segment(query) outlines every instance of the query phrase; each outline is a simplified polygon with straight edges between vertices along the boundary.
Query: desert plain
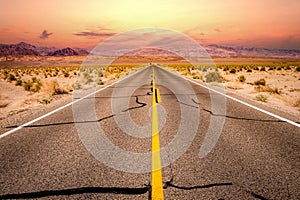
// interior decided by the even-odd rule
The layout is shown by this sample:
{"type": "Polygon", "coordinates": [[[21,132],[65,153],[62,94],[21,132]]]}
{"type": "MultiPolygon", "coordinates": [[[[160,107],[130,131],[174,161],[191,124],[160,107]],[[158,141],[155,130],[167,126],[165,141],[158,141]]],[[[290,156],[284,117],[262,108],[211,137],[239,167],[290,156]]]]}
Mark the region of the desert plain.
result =
{"type": "Polygon", "coordinates": [[[192,65],[178,58],[138,57],[124,57],[117,60],[109,66],[95,67],[82,67],[82,62],[87,58],[84,56],[53,57],[29,56],[19,56],[8,59],[0,58],[0,123],[1,129],[10,126],[14,126],[24,119],[41,112],[41,110],[50,110],[72,101],[72,93],[77,89],[83,89],[88,85],[91,87],[100,88],[113,82],[144,66],[148,65],[153,62],[163,67],[166,67],[200,83],[207,84],[222,85],[226,90],[227,95],[233,94],[249,100],[261,103],[271,108],[285,112],[299,119],[300,117],[300,59],[254,57],[230,58],[212,58],[214,65],[192,65]]]}

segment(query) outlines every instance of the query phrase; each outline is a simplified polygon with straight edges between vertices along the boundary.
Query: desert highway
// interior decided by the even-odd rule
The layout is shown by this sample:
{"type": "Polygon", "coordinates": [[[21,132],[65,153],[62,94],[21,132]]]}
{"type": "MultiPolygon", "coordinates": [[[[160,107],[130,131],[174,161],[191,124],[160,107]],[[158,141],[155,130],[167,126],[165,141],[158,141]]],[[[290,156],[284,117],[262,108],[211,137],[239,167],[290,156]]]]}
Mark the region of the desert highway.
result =
{"type": "Polygon", "coordinates": [[[245,99],[240,100],[259,108],[255,109],[228,97],[223,96],[156,65],[152,65],[144,68],[125,78],[83,99],[75,98],[76,104],[66,106],[57,111],[16,129],[20,124],[5,128],[0,134],[6,134],[0,140],[0,199],[203,199],[300,199],[300,136],[299,119],[245,99]],[[201,154],[199,149],[208,142],[212,148],[201,154]],[[274,113],[275,117],[258,110],[260,109],[274,113]],[[287,122],[275,116],[281,116],[292,121],[287,122]],[[114,147],[106,146],[108,140],[114,147]],[[94,112],[90,112],[89,108],[94,108],[94,112]],[[101,126],[102,134],[98,133],[101,126]],[[182,132],[178,131],[182,125],[182,132]],[[174,145],[168,148],[169,143],[174,145]]]}

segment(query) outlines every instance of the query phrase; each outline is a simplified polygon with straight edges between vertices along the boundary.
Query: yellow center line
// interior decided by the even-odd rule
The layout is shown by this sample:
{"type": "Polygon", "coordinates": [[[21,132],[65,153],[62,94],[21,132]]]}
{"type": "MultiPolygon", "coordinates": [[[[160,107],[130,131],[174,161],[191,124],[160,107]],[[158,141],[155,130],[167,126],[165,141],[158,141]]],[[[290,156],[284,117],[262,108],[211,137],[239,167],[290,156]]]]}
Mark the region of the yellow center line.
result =
{"type": "Polygon", "coordinates": [[[157,102],[157,97],[155,93],[157,92],[155,83],[154,70],[153,68],[152,75],[152,86],[153,90],[152,97],[152,185],[151,194],[152,200],[163,200],[164,198],[162,182],[162,172],[161,168],[160,151],[160,146],[158,130],[158,124],[157,109],[157,105],[156,100],[157,102]]]}

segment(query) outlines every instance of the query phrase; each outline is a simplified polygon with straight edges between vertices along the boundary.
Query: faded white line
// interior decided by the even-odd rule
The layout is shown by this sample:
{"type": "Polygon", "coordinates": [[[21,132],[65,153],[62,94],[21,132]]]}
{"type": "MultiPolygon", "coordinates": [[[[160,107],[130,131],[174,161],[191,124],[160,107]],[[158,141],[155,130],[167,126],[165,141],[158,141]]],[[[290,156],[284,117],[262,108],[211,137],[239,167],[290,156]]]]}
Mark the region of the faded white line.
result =
{"type": "Polygon", "coordinates": [[[142,69],[135,72],[131,74],[130,75],[118,80],[117,81],[95,91],[87,95],[69,103],[52,111],[41,116],[28,122],[17,127],[0,135],[0,139],[1,139],[19,130],[36,122],[53,114],[80,101],[97,93],[122,81],[130,77],[146,68],[146,67],[142,69]]]}
{"type": "MultiPolygon", "coordinates": [[[[265,110],[261,108],[259,108],[255,106],[245,102],[233,97],[218,91],[203,85],[193,80],[192,80],[180,75],[173,71],[169,70],[166,71],[168,71],[179,77],[189,81],[193,83],[209,90],[224,96],[228,98],[244,105],[259,111],[273,117],[285,122],[289,123],[290,124],[300,128],[300,124],[275,114],[265,110]]],[[[156,65],[158,67],[164,70],[167,70],[163,68],[156,65]]]]}

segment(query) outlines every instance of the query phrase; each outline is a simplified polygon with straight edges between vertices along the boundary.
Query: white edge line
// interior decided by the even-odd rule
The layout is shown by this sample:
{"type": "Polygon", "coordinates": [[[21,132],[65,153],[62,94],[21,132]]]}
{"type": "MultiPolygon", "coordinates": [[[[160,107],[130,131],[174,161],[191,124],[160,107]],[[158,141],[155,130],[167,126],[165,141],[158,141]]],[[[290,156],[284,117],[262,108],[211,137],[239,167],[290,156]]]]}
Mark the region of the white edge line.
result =
{"type": "Polygon", "coordinates": [[[193,80],[189,79],[188,78],[181,75],[175,72],[168,69],[165,69],[161,67],[156,65],[156,66],[160,68],[168,71],[176,75],[177,76],[189,81],[193,83],[209,90],[224,96],[228,98],[244,105],[259,111],[273,117],[285,122],[286,122],[299,128],[300,128],[300,124],[275,114],[265,110],[261,108],[259,108],[255,106],[245,102],[233,97],[218,91],[203,85],[193,80]]]}
{"type": "Polygon", "coordinates": [[[76,103],[99,92],[120,82],[128,78],[146,68],[147,67],[145,67],[141,69],[136,71],[131,74],[120,79],[115,82],[112,83],[89,94],[87,94],[87,95],[69,103],[60,107],[45,114],[28,122],[21,125],[15,128],[0,135],[0,139],[1,139],[19,130],[20,130],[25,127],[51,115],[59,111],[76,103]]]}

